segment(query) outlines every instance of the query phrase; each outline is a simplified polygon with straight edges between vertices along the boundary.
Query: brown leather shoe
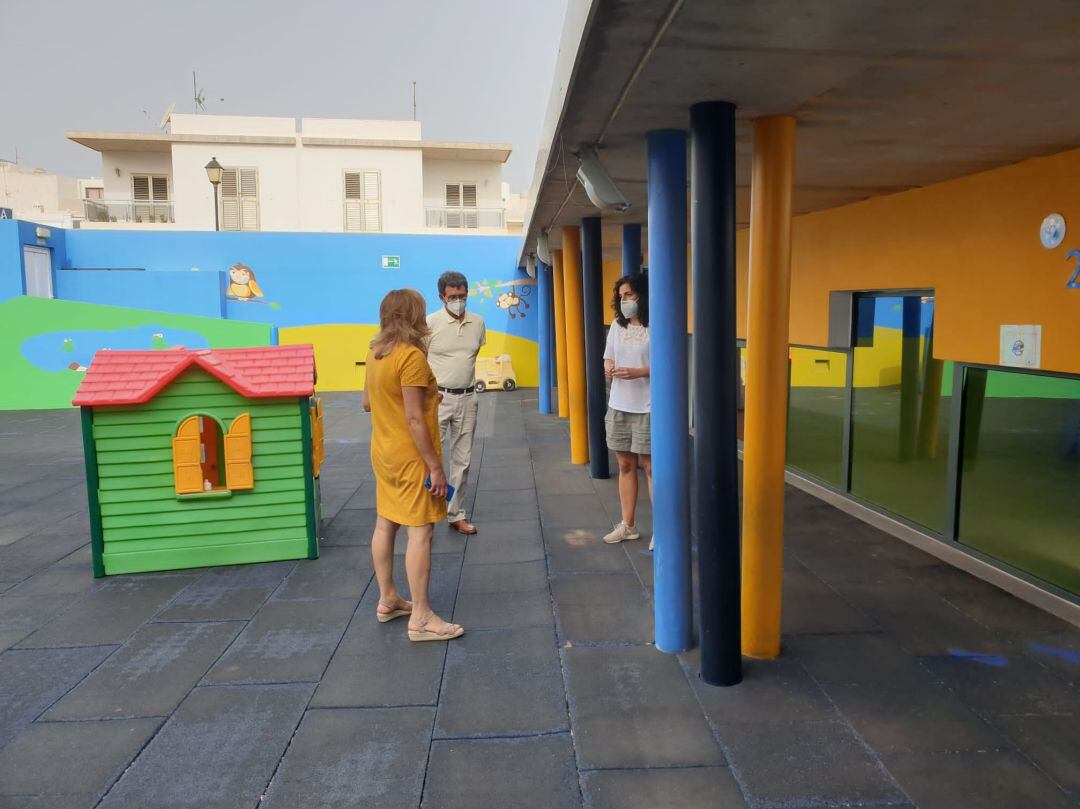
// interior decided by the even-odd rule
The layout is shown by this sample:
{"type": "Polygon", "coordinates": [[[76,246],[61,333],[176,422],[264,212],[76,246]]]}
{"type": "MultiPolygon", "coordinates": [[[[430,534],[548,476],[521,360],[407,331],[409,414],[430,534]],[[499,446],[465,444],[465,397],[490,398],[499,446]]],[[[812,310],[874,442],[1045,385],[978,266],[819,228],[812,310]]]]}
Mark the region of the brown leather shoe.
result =
{"type": "Polygon", "coordinates": [[[459,520],[449,523],[449,527],[455,531],[464,535],[474,535],[478,533],[478,529],[466,519],[459,520]]]}

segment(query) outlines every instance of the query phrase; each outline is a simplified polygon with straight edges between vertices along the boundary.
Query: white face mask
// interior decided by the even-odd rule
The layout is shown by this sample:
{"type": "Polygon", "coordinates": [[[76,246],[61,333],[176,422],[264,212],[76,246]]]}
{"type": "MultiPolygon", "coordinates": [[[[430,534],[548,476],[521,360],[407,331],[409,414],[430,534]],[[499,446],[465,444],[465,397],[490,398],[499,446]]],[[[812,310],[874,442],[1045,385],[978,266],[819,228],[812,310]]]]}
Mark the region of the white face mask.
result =
{"type": "Polygon", "coordinates": [[[620,303],[621,310],[623,317],[629,320],[638,317],[639,307],[638,302],[633,300],[625,300],[620,303]]]}
{"type": "Polygon", "coordinates": [[[456,300],[447,302],[446,305],[449,312],[456,317],[460,317],[464,312],[466,308],[466,302],[464,301],[456,300]]]}

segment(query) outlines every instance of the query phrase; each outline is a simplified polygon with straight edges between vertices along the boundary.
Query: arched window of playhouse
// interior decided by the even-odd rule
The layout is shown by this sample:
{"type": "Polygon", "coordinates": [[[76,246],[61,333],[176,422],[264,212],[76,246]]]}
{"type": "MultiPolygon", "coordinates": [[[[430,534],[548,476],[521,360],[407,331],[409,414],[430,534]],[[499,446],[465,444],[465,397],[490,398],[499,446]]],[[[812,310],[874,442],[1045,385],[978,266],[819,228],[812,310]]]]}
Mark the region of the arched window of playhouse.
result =
{"type": "Polygon", "coordinates": [[[236,417],[227,433],[223,435],[221,426],[216,419],[206,415],[193,415],[182,421],[173,440],[173,453],[175,488],[176,494],[191,494],[228,491],[253,488],[253,472],[251,460],[251,427],[250,414],[245,413],[236,417]]]}

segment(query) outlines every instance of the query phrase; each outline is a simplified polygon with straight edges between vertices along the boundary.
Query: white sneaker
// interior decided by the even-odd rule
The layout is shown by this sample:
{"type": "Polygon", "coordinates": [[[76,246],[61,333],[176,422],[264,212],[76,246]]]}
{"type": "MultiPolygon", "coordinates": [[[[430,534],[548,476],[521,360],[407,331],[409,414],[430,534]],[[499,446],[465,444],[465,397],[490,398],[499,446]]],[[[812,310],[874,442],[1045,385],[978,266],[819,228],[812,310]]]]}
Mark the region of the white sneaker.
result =
{"type": "Polygon", "coordinates": [[[654,538],[650,538],[650,540],[648,548],[649,551],[654,551],[654,538]]]}
{"type": "Polygon", "coordinates": [[[627,540],[636,540],[640,538],[640,534],[636,528],[626,525],[625,522],[620,522],[611,533],[604,536],[603,541],[608,544],[615,544],[627,540]]]}

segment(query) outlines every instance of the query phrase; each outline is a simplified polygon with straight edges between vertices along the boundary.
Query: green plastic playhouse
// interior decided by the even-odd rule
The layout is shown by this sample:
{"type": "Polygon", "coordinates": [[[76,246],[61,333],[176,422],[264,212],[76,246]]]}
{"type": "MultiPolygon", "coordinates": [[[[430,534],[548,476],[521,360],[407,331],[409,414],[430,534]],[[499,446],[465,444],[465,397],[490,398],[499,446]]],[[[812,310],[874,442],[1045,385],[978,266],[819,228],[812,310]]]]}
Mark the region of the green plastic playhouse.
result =
{"type": "Polygon", "coordinates": [[[324,455],[322,402],[314,397],[315,368],[313,348],[309,344],[236,349],[130,351],[104,350],[96,354],[72,403],[81,407],[95,576],[317,557],[320,510],[319,473],[324,455]]]}

